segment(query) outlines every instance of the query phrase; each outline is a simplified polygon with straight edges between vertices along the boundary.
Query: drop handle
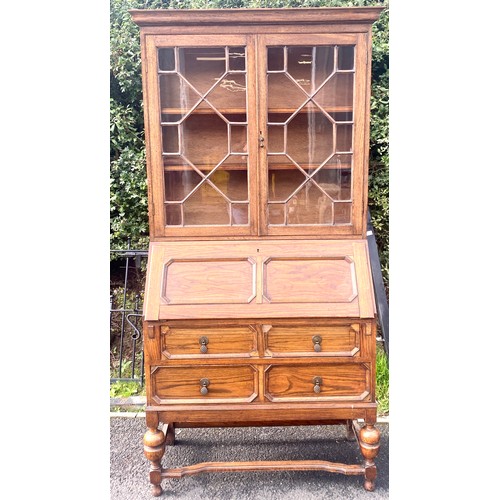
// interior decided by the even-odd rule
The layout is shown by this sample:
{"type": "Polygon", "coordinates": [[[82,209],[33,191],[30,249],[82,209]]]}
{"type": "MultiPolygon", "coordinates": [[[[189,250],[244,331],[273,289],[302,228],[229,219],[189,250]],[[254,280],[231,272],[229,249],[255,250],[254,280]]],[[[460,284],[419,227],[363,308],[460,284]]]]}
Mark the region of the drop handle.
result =
{"type": "Polygon", "coordinates": [[[323,377],[317,376],[312,379],[314,385],[313,389],[316,394],[318,394],[321,392],[322,378],[323,377]]]}
{"type": "Polygon", "coordinates": [[[317,335],[316,335],[312,337],[313,347],[315,352],[321,352],[322,348],[321,346],[322,338],[321,336],[317,335]]]}
{"type": "Polygon", "coordinates": [[[259,132],[259,144],[260,148],[264,148],[264,142],[265,140],[262,134],[262,132],[259,132]]]}
{"type": "Polygon", "coordinates": [[[207,344],[209,343],[209,339],[205,336],[199,337],[200,351],[202,354],[206,354],[208,351],[208,349],[207,344]]]}
{"type": "Polygon", "coordinates": [[[205,396],[206,395],[208,394],[208,387],[210,384],[210,383],[209,379],[205,378],[204,378],[200,380],[200,385],[202,386],[200,390],[200,393],[205,396]]]}

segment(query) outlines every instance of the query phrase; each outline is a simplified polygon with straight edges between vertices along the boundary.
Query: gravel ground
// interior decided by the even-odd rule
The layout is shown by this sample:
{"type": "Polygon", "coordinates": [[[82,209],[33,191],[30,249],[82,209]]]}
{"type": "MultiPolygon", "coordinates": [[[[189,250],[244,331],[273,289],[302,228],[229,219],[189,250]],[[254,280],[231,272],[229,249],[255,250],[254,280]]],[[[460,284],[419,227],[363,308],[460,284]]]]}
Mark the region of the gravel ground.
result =
{"type": "MultiPolygon", "coordinates": [[[[210,461],[229,461],[315,459],[349,463],[360,463],[361,456],[356,442],[348,442],[345,438],[344,426],[325,427],[280,427],[209,429],[177,429],[176,434],[176,446],[167,448],[163,460],[163,466],[170,464],[175,467],[210,461]]],[[[325,499],[358,500],[368,499],[375,500],[389,499],[389,425],[382,423],[377,426],[381,432],[381,448],[377,458],[378,474],[375,492],[366,492],[363,487],[363,476],[347,476],[318,471],[282,472],[237,472],[202,474],[195,476],[162,481],[164,492],[160,498],[170,498],[196,500],[317,500],[325,499]]],[[[149,465],[142,452],[142,437],[145,431],[145,419],[140,417],[110,417],[110,484],[111,500],[152,500],[148,475],[149,465]]]]}

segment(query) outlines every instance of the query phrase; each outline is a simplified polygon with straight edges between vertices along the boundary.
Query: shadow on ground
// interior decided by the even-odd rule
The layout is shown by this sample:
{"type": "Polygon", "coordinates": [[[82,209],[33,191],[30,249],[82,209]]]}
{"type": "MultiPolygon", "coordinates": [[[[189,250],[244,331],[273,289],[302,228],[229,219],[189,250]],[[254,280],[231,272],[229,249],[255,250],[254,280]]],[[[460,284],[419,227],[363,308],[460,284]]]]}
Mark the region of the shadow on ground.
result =
{"type": "MultiPolygon", "coordinates": [[[[325,460],[348,463],[360,463],[361,457],[357,444],[346,440],[344,426],[308,427],[201,429],[177,429],[176,434],[176,446],[167,448],[162,463],[164,467],[176,467],[208,461],[293,460],[325,460]]],[[[374,500],[389,499],[389,424],[377,424],[381,434],[381,447],[377,458],[378,474],[375,492],[366,492],[363,488],[363,476],[347,476],[318,471],[286,472],[240,472],[214,473],[163,481],[164,494],[159,498],[171,498],[189,500],[318,500],[326,499],[359,500],[367,499],[374,500]]],[[[145,431],[145,418],[111,417],[110,422],[110,494],[111,500],[133,500],[152,499],[148,476],[149,464],[143,455],[142,438],[145,431]]]]}

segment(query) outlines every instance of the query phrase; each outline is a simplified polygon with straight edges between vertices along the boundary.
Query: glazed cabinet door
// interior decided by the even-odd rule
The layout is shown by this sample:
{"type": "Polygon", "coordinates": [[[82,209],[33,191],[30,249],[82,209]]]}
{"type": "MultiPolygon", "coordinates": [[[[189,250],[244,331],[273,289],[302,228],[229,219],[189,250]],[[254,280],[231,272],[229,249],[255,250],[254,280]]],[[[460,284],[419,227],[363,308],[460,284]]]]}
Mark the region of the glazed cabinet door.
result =
{"type": "Polygon", "coordinates": [[[255,173],[257,146],[256,128],[255,59],[253,37],[237,35],[216,36],[212,35],[146,35],[143,45],[146,61],[144,73],[144,95],[146,103],[146,130],[148,137],[148,155],[151,234],[155,237],[178,236],[241,236],[255,234],[257,230],[257,194],[255,173]]]}
{"type": "Polygon", "coordinates": [[[367,134],[367,102],[369,95],[367,85],[367,34],[260,35],[258,42],[258,72],[260,95],[259,129],[261,144],[259,149],[261,169],[261,234],[276,235],[319,235],[340,236],[357,235],[362,234],[365,175],[364,168],[367,134]]]}

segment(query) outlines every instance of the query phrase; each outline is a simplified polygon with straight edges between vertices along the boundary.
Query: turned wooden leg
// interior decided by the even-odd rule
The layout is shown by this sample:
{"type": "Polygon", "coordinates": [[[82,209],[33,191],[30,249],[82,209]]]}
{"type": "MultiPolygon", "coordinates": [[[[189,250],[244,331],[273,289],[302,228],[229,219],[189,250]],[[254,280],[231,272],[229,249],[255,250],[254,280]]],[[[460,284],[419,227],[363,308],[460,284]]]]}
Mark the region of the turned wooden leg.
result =
{"type": "Polygon", "coordinates": [[[355,441],[356,437],[352,426],[353,424],[352,420],[347,420],[346,423],[346,439],[349,441],[355,441]]]}
{"type": "Polygon", "coordinates": [[[362,454],[365,460],[364,462],[365,468],[365,479],[364,488],[368,491],[373,491],[375,487],[375,480],[377,475],[377,471],[374,459],[377,455],[379,450],[380,432],[375,428],[373,424],[366,423],[359,433],[359,443],[362,454]]]}
{"type": "Polygon", "coordinates": [[[147,459],[151,462],[150,471],[150,481],[152,484],[152,496],[160,496],[162,492],[161,483],[161,460],[165,450],[165,434],[160,430],[154,427],[148,427],[143,439],[144,449],[144,453],[147,459]]]}
{"type": "Polygon", "coordinates": [[[168,446],[174,446],[175,444],[175,427],[173,423],[167,423],[169,424],[164,424],[163,429],[164,434],[165,432],[165,445],[168,446]]]}

